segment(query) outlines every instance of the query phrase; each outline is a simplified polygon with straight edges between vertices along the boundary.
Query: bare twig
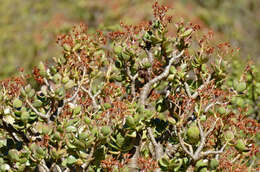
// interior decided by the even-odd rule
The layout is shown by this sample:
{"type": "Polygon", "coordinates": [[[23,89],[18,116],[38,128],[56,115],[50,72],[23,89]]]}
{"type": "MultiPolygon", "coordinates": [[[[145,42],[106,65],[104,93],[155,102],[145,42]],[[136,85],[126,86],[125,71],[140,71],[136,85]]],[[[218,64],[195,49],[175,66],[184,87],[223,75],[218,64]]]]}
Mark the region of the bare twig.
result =
{"type": "Polygon", "coordinates": [[[165,153],[170,157],[173,157],[172,154],[176,153],[177,150],[180,145],[181,144],[176,144],[172,145],[171,143],[167,142],[166,145],[165,153]]]}
{"type": "Polygon", "coordinates": [[[148,148],[149,150],[152,156],[152,157],[156,157],[155,153],[155,149],[152,143],[150,142],[149,141],[148,148]]]}
{"type": "Polygon", "coordinates": [[[206,133],[204,132],[199,120],[198,121],[198,125],[200,133],[200,143],[197,149],[194,154],[194,159],[197,160],[202,156],[204,155],[201,155],[201,152],[204,147],[206,143],[206,140],[208,136],[215,128],[216,124],[219,119],[216,119],[216,120],[212,126],[206,133]]]}
{"type": "Polygon", "coordinates": [[[207,105],[204,110],[205,113],[208,112],[211,107],[217,104],[218,105],[226,105],[230,102],[224,102],[222,103],[218,101],[214,102],[213,102],[207,105]]]}
{"type": "MultiPolygon", "coordinates": [[[[148,131],[148,135],[149,135],[151,141],[154,148],[155,154],[155,158],[154,158],[157,162],[164,154],[164,152],[162,146],[161,147],[160,143],[157,143],[153,135],[153,134],[152,130],[149,126],[147,130],[148,131]]],[[[159,168],[157,168],[153,171],[155,172],[159,172],[162,170],[159,168]]]]}
{"type": "Polygon", "coordinates": [[[191,94],[189,86],[185,81],[184,86],[185,84],[185,89],[189,97],[191,97],[191,94]]]}
{"type": "Polygon", "coordinates": [[[239,154],[230,162],[233,163],[239,159],[241,155],[242,154],[239,154]]]}
{"type": "Polygon", "coordinates": [[[155,159],[158,160],[162,157],[164,153],[162,147],[159,143],[157,143],[153,135],[153,134],[152,130],[149,126],[147,130],[148,132],[148,134],[153,145],[155,150],[155,155],[156,155],[155,159]]]}
{"type": "Polygon", "coordinates": [[[138,73],[136,73],[133,77],[131,74],[129,67],[127,67],[127,74],[128,76],[131,80],[131,92],[133,96],[134,100],[136,95],[135,88],[135,81],[138,76],[138,73]]]}
{"type": "Polygon", "coordinates": [[[214,130],[217,123],[219,119],[220,118],[217,118],[211,128],[206,132],[205,137],[206,137],[214,130]]]}
{"type": "Polygon", "coordinates": [[[203,131],[203,129],[200,123],[200,121],[198,121],[198,125],[200,133],[200,143],[198,147],[195,152],[196,153],[193,153],[193,149],[191,145],[187,143],[184,142],[181,136],[181,130],[179,130],[178,135],[178,136],[181,146],[186,153],[195,161],[196,161],[205,156],[212,154],[218,154],[223,153],[224,150],[227,144],[223,145],[221,149],[217,151],[213,150],[205,151],[207,152],[202,152],[203,148],[205,147],[206,141],[206,140],[209,135],[215,128],[216,124],[219,119],[217,118],[216,120],[210,129],[205,133],[205,131],[203,131]],[[187,149],[189,148],[189,150],[187,149]],[[187,147],[188,145],[188,148],[187,147]]]}
{"type": "Polygon", "coordinates": [[[187,146],[188,146],[190,153],[193,154],[193,149],[192,145],[189,144],[185,142],[183,143],[187,146]]]}
{"type": "Polygon", "coordinates": [[[26,99],[26,102],[35,113],[42,118],[48,121],[47,122],[51,121],[50,120],[49,117],[50,119],[50,114],[51,110],[50,108],[46,115],[40,112],[32,105],[28,99],[26,99]]]}
{"type": "Polygon", "coordinates": [[[80,83],[79,86],[78,86],[76,91],[75,92],[72,97],[69,98],[64,100],[64,103],[67,103],[73,101],[75,99],[79,92],[81,87],[80,83]]]}
{"type": "MultiPolygon", "coordinates": [[[[205,134],[199,120],[198,121],[198,125],[200,133],[200,143],[196,151],[195,150],[194,159],[197,160],[200,156],[200,154],[206,143],[206,140],[207,134],[205,134]]],[[[215,125],[213,125],[212,127],[214,130],[215,126],[215,125]]]]}
{"type": "Polygon", "coordinates": [[[46,78],[43,78],[44,82],[49,88],[53,96],[55,93],[55,92],[51,85],[46,78]]]}
{"type": "Polygon", "coordinates": [[[223,145],[221,149],[217,151],[211,150],[205,152],[201,152],[201,156],[206,156],[212,154],[218,154],[223,153],[224,150],[227,144],[227,143],[223,145]]]}
{"type": "Polygon", "coordinates": [[[138,160],[140,153],[141,145],[135,146],[136,148],[136,149],[135,153],[128,163],[128,168],[129,168],[131,172],[139,172],[138,164],[138,160]]]}
{"type": "Polygon", "coordinates": [[[101,90],[97,90],[99,91],[94,95],[92,94],[91,89],[91,85],[90,83],[90,88],[88,90],[83,87],[82,88],[83,91],[87,93],[88,93],[88,94],[92,100],[93,105],[95,109],[98,109],[99,107],[97,103],[96,98],[101,92],[101,90]]]}
{"type": "Polygon", "coordinates": [[[205,113],[208,112],[209,109],[217,103],[213,102],[209,104],[208,104],[204,110],[205,113]]]}
{"type": "Polygon", "coordinates": [[[142,89],[140,96],[140,101],[141,105],[145,105],[145,101],[148,95],[150,89],[153,84],[159,81],[168,76],[170,68],[170,67],[174,61],[175,61],[180,57],[183,55],[184,51],[183,51],[177,55],[176,54],[176,50],[172,55],[168,65],[166,67],[164,71],[165,72],[163,72],[158,76],[154,78],[147,83],[146,83],[142,89]]]}
{"type": "Polygon", "coordinates": [[[56,172],[62,172],[61,168],[60,167],[60,166],[55,163],[53,163],[50,169],[51,172],[55,171],[56,172]]]}
{"type": "Polygon", "coordinates": [[[60,107],[58,107],[57,112],[57,116],[59,116],[62,112],[64,107],[66,106],[64,105],[76,99],[76,97],[77,97],[80,90],[81,88],[82,90],[82,85],[85,80],[86,80],[85,77],[86,72],[86,68],[84,68],[82,77],[81,81],[78,81],[78,86],[74,94],[69,98],[65,99],[62,106],[60,107]]]}
{"type": "MultiPolygon", "coordinates": [[[[193,99],[196,99],[199,94],[199,90],[202,90],[210,81],[211,76],[210,73],[205,83],[198,88],[196,92],[191,95],[192,100],[193,99]]],[[[188,88],[189,88],[189,87],[188,86],[188,88]]]]}
{"type": "MultiPolygon", "coordinates": [[[[149,62],[149,63],[153,64],[154,59],[153,52],[152,54],[151,50],[149,50],[145,49],[145,51],[147,55],[149,62]]],[[[152,68],[151,66],[148,70],[148,74],[152,74],[152,68]]]]}
{"type": "Polygon", "coordinates": [[[145,51],[148,57],[150,63],[153,63],[154,59],[153,53],[150,51],[146,49],[145,50],[145,51]]]}
{"type": "MultiPolygon", "coordinates": [[[[186,143],[185,143],[182,138],[181,133],[181,131],[179,131],[178,134],[178,136],[181,146],[186,153],[191,157],[194,159],[194,157],[193,153],[189,151],[185,145],[190,145],[186,143]]],[[[192,148],[191,144],[190,147],[192,148]]]]}
{"type": "Polygon", "coordinates": [[[84,170],[82,171],[86,171],[86,170],[90,163],[93,158],[94,151],[94,147],[92,147],[90,152],[87,158],[86,163],[85,163],[81,166],[84,170]]]}
{"type": "Polygon", "coordinates": [[[46,164],[44,159],[38,164],[38,168],[39,172],[49,172],[50,171],[46,164]]]}
{"type": "Polygon", "coordinates": [[[28,143],[30,139],[29,138],[26,134],[19,130],[15,129],[12,125],[5,122],[5,120],[2,120],[2,125],[0,125],[0,128],[2,128],[6,130],[11,136],[14,140],[19,141],[19,142],[22,141],[26,143],[28,143]],[[19,134],[21,136],[22,140],[16,135],[19,134]]]}
{"type": "Polygon", "coordinates": [[[78,96],[78,92],[80,91],[81,85],[79,85],[79,86],[73,95],[72,97],[71,95],[71,97],[64,100],[62,101],[64,101],[62,106],[60,107],[58,107],[56,116],[59,116],[62,112],[64,107],[66,106],[64,105],[72,101],[78,96]]]}

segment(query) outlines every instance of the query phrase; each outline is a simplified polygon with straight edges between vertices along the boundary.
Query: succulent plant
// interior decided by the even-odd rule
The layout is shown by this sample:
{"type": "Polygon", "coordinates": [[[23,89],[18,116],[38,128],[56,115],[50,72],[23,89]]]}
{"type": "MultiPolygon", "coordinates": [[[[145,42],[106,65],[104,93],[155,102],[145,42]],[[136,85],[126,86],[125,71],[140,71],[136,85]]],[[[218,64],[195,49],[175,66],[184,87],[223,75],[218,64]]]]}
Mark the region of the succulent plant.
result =
{"type": "Polygon", "coordinates": [[[241,139],[240,139],[236,141],[235,148],[239,151],[244,152],[242,151],[247,151],[248,149],[246,146],[245,142],[241,139]]]}
{"type": "Polygon", "coordinates": [[[75,84],[73,80],[68,80],[65,85],[64,84],[65,89],[69,89],[73,87],[75,84]]]}
{"type": "Polygon", "coordinates": [[[18,109],[20,109],[22,106],[22,101],[17,98],[13,101],[13,108],[18,109]]]}
{"type": "Polygon", "coordinates": [[[12,149],[8,151],[8,157],[9,157],[11,161],[15,162],[19,161],[20,157],[19,159],[19,153],[16,149],[12,149]]]}
{"type": "Polygon", "coordinates": [[[135,129],[136,125],[133,117],[131,116],[127,116],[126,121],[127,126],[128,126],[133,129],[135,129]]]}
{"type": "Polygon", "coordinates": [[[216,159],[211,159],[210,162],[209,167],[210,165],[210,169],[214,170],[215,168],[216,170],[219,165],[219,161],[216,159]]]}
{"type": "Polygon", "coordinates": [[[104,126],[101,128],[101,132],[104,136],[108,136],[110,134],[111,130],[112,129],[108,126],[104,126]]]}
{"type": "Polygon", "coordinates": [[[220,107],[216,110],[222,115],[226,113],[226,108],[224,107],[220,107]]]}
{"type": "Polygon", "coordinates": [[[223,134],[226,136],[224,136],[227,141],[230,141],[234,139],[234,133],[233,132],[229,130],[230,131],[227,131],[223,134]]]}
{"type": "Polygon", "coordinates": [[[200,132],[198,126],[194,123],[193,122],[189,128],[188,127],[187,134],[188,138],[191,143],[195,143],[198,142],[198,141],[200,137],[200,132]]]}
{"type": "Polygon", "coordinates": [[[244,73],[238,78],[234,78],[225,62],[225,57],[230,55],[231,50],[228,44],[213,45],[209,39],[210,35],[206,35],[198,39],[199,35],[193,36],[198,32],[199,26],[182,22],[175,23],[176,29],[168,33],[171,17],[166,14],[168,8],[155,2],[153,6],[155,19],[137,26],[121,24],[122,28],[117,31],[109,31],[88,33],[84,25],[76,26],[66,34],[59,37],[57,42],[63,49],[62,54],[52,59],[51,63],[40,62],[31,75],[27,77],[23,74],[16,78],[0,82],[0,170],[5,171],[112,171],[186,171],[192,170],[199,171],[219,170],[224,171],[225,164],[229,164],[229,169],[235,169],[240,162],[245,162],[242,169],[256,168],[256,151],[259,146],[256,134],[259,130],[258,119],[258,108],[259,86],[255,69],[250,65],[246,67],[244,73]],[[233,153],[229,153],[233,148],[238,149],[233,153]],[[235,158],[241,156],[241,161],[235,158]],[[231,166],[229,161],[235,161],[231,166]]]}

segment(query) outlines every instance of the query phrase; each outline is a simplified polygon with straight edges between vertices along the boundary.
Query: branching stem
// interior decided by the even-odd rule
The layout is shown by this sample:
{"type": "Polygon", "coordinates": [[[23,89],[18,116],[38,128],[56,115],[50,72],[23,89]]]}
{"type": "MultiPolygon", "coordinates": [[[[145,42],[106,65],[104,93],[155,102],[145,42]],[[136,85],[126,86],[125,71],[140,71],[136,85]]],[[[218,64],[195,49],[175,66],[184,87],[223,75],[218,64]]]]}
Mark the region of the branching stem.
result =
{"type": "Polygon", "coordinates": [[[183,55],[184,51],[183,51],[177,55],[176,54],[176,50],[172,55],[170,59],[169,63],[166,67],[164,71],[165,72],[163,72],[158,76],[154,78],[147,83],[146,83],[142,89],[140,96],[140,104],[144,106],[145,106],[146,100],[150,90],[151,86],[157,82],[168,76],[170,68],[170,67],[173,63],[175,61],[180,57],[183,55]]]}
{"type": "Polygon", "coordinates": [[[224,144],[220,150],[214,151],[216,150],[211,150],[204,152],[202,151],[205,146],[207,138],[212,131],[214,130],[217,123],[219,119],[216,119],[216,120],[212,126],[207,132],[203,131],[203,129],[200,123],[200,121],[198,121],[198,125],[200,133],[200,143],[198,147],[195,152],[194,154],[193,151],[192,145],[189,144],[184,142],[182,137],[181,134],[182,133],[180,129],[179,128],[178,136],[181,146],[186,153],[195,161],[196,161],[202,158],[211,154],[218,154],[223,153],[224,150],[227,144],[227,143],[224,144]],[[187,147],[188,145],[188,149],[187,147]]]}

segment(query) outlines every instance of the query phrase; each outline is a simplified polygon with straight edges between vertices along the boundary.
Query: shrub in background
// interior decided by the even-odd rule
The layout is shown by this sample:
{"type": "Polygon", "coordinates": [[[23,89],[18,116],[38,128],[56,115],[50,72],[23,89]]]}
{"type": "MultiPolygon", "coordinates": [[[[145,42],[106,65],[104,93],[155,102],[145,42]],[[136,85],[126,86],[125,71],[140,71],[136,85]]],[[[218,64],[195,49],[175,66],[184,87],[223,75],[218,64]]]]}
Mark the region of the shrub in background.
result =
{"type": "Polygon", "coordinates": [[[242,49],[241,54],[245,57],[249,55],[255,58],[255,61],[259,61],[259,49],[258,49],[260,41],[259,36],[260,23],[258,19],[259,17],[259,13],[260,1],[248,0],[249,1],[238,0],[234,1],[234,0],[227,1],[219,0],[210,0],[206,1],[200,0],[182,0],[180,1],[195,5],[193,5],[194,15],[198,16],[206,25],[221,33],[225,35],[222,39],[228,40],[234,45],[238,46],[242,49]],[[252,44],[250,43],[255,42],[252,44]]]}
{"type": "Polygon", "coordinates": [[[28,0],[25,2],[18,0],[13,0],[11,1],[2,1],[0,8],[0,13],[1,17],[0,24],[0,34],[2,35],[0,38],[0,65],[3,66],[0,70],[0,79],[16,75],[17,73],[17,67],[23,67],[26,72],[31,71],[36,64],[41,60],[46,60],[48,57],[57,56],[60,49],[55,44],[55,38],[58,33],[67,33],[69,29],[76,23],[83,22],[87,24],[89,28],[89,32],[93,32],[98,28],[105,28],[109,30],[116,28],[119,20],[125,20],[129,21],[129,17],[124,16],[131,16],[131,20],[136,21],[145,18],[148,10],[142,13],[138,13],[134,18],[130,13],[135,13],[138,8],[142,8],[141,4],[145,4],[143,0],[136,1],[122,0],[111,1],[103,0],[91,1],[79,0],[75,3],[73,0],[59,1],[40,1],[28,0]]]}
{"type": "Polygon", "coordinates": [[[47,63],[40,62],[31,75],[27,75],[21,70],[21,76],[1,81],[0,132],[0,171],[38,171],[42,172],[53,171],[133,171],[145,170],[150,171],[231,171],[238,170],[242,171],[257,170],[259,142],[257,114],[259,106],[259,85],[254,68],[249,64],[245,72],[238,81],[228,82],[231,75],[228,71],[228,63],[224,60],[224,56],[232,56],[236,50],[230,48],[229,44],[225,43],[213,46],[211,42],[212,31],[200,38],[197,34],[200,25],[175,23],[176,31],[175,35],[167,34],[167,26],[173,25],[171,16],[166,15],[168,8],[155,3],[153,7],[154,19],[149,22],[143,22],[137,25],[128,25],[121,23],[121,30],[105,33],[98,31],[93,34],[87,34],[87,28],[83,25],[76,27],[68,34],[59,36],[57,42],[63,49],[62,55],[47,63]],[[255,110],[249,113],[250,106],[255,110]],[[250,104],[245,101],[251,99],[250,104]]]}
{"type": "MultiPolygon", "coordinates": [[[[23,67],[26,72],[31,71],[38,61],[47,59],[49,57],[57,56],[60,49],[56,46],[54,40],[57,33],[66,33],[72,25],[83,21],[89,27],[88,32],[94,32],[97,28],[103,31],[114,30],[118,28],[120,20],[133,24],[143,20],[150,20],[152,16],[147,7],[153,0],[101,0],[91,1],[79,0],[75,2],[74,0],[52,1],[42,1],[28,0],[25,2],[18,0],[2,1],[0,8],[0,13],[1,17],[0,24],[0,36],[0,65],[3,66],[0,70],[0,79],[16,75],[17,73],[17,67],[23,67]]],[[[241,48],[241,57],[252,56],[259,65],[259,29],[260,25],[258,21],[259,13],[260,1],[250,0],[245,1],[243,0],[230,1],[214,0],[203,1],[199,0],[174,0],[163,0],[162,2],[170,6],[174,6],[174,15],[176,19],[182,18],[185,20],[201,24],[202,32],[209,27],[217,31],[215,35],[215,42],[227,40],[232,44],[241,48]]],[[[168,29],[172,33],[172,26],[168,29]]]]}

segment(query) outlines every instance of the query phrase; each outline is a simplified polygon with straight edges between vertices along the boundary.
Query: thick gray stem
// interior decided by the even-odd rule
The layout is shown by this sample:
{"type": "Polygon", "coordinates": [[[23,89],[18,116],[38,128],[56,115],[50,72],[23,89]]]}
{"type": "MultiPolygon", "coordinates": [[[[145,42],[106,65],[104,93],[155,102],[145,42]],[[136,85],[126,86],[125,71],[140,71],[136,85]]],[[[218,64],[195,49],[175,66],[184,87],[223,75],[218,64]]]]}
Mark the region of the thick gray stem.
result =
{"type": "Polygon", "coordinates": [[[136,150],[135,153],[128,163],[128,168],[129,168],[131,172],[139,172],[138,161],[139,156],[140,152],[140,147],[142,146],[138,145],[140,146],[136,146],[136,150]]]}
{"type": "Polygon", "coordinates": [[[151,86],[157,82],[168,76],[170,68],[174,61],[175,61],[180,57],[181,57],[184,52],[183,50],[182,52],[177,55],[174,52],[171,58],[170,56],[170,60],[169,63],[166,67],[163,73],[162,73],[158,76],[154,78],[147,83],[146,83],[142,89],[141,93],[140,100],[141,105],[145,105],[145,102],[148,96],[151,86]]]}

